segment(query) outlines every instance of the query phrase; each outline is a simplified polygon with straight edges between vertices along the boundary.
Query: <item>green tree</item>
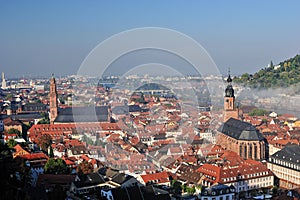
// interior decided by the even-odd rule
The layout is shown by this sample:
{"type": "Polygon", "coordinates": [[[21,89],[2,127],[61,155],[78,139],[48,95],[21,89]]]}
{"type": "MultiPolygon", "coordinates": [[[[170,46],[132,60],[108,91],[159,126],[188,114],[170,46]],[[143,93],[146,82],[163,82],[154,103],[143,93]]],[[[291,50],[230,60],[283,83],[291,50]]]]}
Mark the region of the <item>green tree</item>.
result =
{"type": "Polygon", "coordinates": [[[270,68],[272,68],[273,70],[274,66],[272,60],[270,63],[270,68]]]}
{"type": "Polygon", "coordinates": [[[16,135],[21,136],[21,132],[18,130],[14,128],[11,128],[8,130],[8,134],[18,134],[16,135]]]}
{"type": "Polygon", "coordinates": [[[187,193],[193,195],[196,191],[195,187],[194,186],[192,187],[187,187],[186,190],[187,193]]]}
{"type": "Polygon", "coordinates": [[[43,118],[39,121],[38,120],[38,124],[50,124],[49,114],[47,113],[43,113],[41,114],[43,118]]]}
{"type": "Polygon", "coordinates": [[[267,127],[268,123],[268,120],[265,118],[262,119],[262,124],[265,124],[267,127]]]}
{"type": "Polygon", "coordinates": [[[250,111],[249,116],[263,116],[268,114],[269,112],[263,109],[254,108],[254,109],[250,111]]]}
{"type": "Polygon", "coordinates": [[[12,93],[8,93],[5,97],[6,100],[8,100],[12,99],[13,95],[12,93]]]}
{"type": "Polygon", "coordinates": [[[172,187],[174,191],[174,193],[179,194],[183,193],[182,192],[182,184],[179,182],[174,180],[174,182],[172,181],[173,182],[172,187]]]}
{"type": "Polygon", "coordinates": [[[17,145],[17,142],[13,139],[9,139],[7,143],[8,147],[11,148],[12,148],[17,145]]]}
{"type": "Polygon", "coordinates": [[[47,162],[44,167],[44,173],[47,174],[69,174],[70,172],[70,170],[66,164],[65,161],[60,158],[54,159],[56,158],[50,158],[47,162]]]}
{"type": "Polygon", "coordinates": [[[22,124],[22,136],[23,138],[27,138],[27,132],[31,127],[31,125],[26,124],[22,124]]]}
{"type": "Polygon", "coordinates": [[[49,157],[52,158],[54,157],[54,154],[52,146],[50,144],[49,157]]]}

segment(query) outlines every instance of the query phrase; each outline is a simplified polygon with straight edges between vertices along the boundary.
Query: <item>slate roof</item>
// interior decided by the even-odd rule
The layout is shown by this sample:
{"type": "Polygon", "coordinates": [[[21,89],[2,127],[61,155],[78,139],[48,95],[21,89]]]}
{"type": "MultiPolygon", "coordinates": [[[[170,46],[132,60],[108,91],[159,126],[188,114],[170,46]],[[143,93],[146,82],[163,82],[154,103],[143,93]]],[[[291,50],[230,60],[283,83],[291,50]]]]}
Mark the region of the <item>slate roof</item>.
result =
{"type": "Polygon", "coordinates": [[[116,175],[112,178],[111,182],[112,181],[121,185],[130,179],[133,178],[132,176],[124,174],[125,173],[120,173],[116,175]]]}
{"type": "Polygon", "coordinates": [[[113,114],[121,115],[125,115],[129,114],[129,107],[127,106],[117,106],[113,108],[112,111],[113,114]]]}
{"type": "Polygon", "coordinates": [[[55,120],[55,122],[63,123],[80,122],[104,122],[108,121],[108,107],[106,106],[98,106],[96,107],[91,106],[87,107],[71,107],[59,110],[59,114],[55,120]]]}
{"type": "Polygon", "coordinates": [[[141,107],[138,105],[131,105],[127,107],[129,108],[129,112],[141,112],[141,107]]]}
{"type": "Polygon", "coordinates": [[[248,140],[255,141],[260,141],[264,139],[262,135],[252,124],[245,122],[232,118],[231,118],[225,122],[218,130],[218,131],[235,139],[240,140],[245,140],[250,141],[248,140]]]}
{"type": "Polygon", "coordinates": [[[169,200],[171,199],[168,192],[152,186],[141,187],[137,186],[132,186],[130,187],[122,188],[120,187],[111,189],[111,190],[114,200],[142,200],[140,199],[149,200],[169,200]]]}
{"type": "Polygon", "coordinates": [[[271,158],[278,159],[285,161],[289,163],[292,163],[298,165],[300,164],[300,146],[296,144],[291,144],[287,145],[281,150],[275,153],[271,156],[271,158]]]}
{"type": "Polygon", "coordinates": [[[95,173],[85,174],[87,175],[82,175],[78,176],[80,180],[81,181],[75,181],[73,182],[76,187],[78,188],[90,186],[95,185],[101,184],[106,182],[105,181],[103,177],[99,174],[96,171],[95,173]]]}
{"type": "Polygon", "coordinates": [[[7,118],[9,118],[9,117],[13,119],[14,120],[18,120],[23,121],[21,120],[26,120],[41,119],[42,117],[43,116],[39,113],[35,113],[33,112],[31,113],[21,113],[10,115],[5,115],[7,114],[0,115],[0,120],[7,118]]]}
{"type": "Polygon", "coordinates": [[[47,109],[47,105],[46,105],[42,103],[29,103],[22,106],[22,108],[23,111],[46,111],[47,109]]]}
{"type": "Polygon", "coordinates": [[[231,186],[224,185],[220,184],[216,185],[215,185],[208,188],[205,188],[201,193],[202,196],[216,196],[224,194],[233,193],[235,192],[235,187],[231,185],[231,186]]]}

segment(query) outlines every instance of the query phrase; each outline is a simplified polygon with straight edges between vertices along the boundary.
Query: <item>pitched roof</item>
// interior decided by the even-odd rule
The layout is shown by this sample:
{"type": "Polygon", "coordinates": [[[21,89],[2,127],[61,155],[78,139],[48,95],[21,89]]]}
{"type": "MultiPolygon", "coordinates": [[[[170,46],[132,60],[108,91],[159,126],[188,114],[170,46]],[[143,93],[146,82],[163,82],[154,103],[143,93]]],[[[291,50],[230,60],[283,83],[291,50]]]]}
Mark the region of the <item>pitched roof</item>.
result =
{"type": "Polygon", "coordinates": [[[98,106],[94,107],[90,106],[88,107],[73,107],[65,108],[60,110],[55,122],[65,123],[76,122],[101,122],[108,121],[108,107],[106,106],[98,106]]]}
{"type": "Polygon", "coordinates": [[[18,155],[18,157],[20,157],[26,160],[32,161],[35,160],[39,160],[44,159],[48,160],[49,158],[47,155],[41,152],[37,153],[34,153],[22,155],[18,155]]]}
{"type": "Polygon", "coordinates": [[[13,148],[17,151],[14,153],[19,153],[17,152],[24,150],[22,151],[27,151],[25,150],[18,144],[13,148]]]}
{"type": "Polygon", "coordinates": [[[231,118],[225,122],[218,130],[218,131],[235,139],[240,140],[252,140],[256,141],[258,140],[260,141],[264,139],[261,133],[252,125],[250,123],[244,122],[241,121],[233,118],[231,118]]]}
{"type": "Polygon", "coordinates": [[[141,175],[141,177],[145,183],[147,183],[153,181],[157,181],[157,183],[162,183],[169,182],[169,174],[165,171],[161,172],[151,174],[141,175]]]}
{"type": "Polygon", "coordinates": [[[41,174],[38,176],[37,185],[39,186],[43,184],[45,184],[46,189],[47,188],[51,185],[55,185],[58,184],[62,185],[63,184],[70,184],[74,181],[76,176],[74,175],[70,175],[58,174],[60,175],[52,174],[41,174]]]}
{"type": "Polygon", "coordinates": [[[77,188],[89,186],[101,184],[106,182],[105,181],[103,177],[99,174],[97,172],[93,172],[95,173],[86,174],[78,176],[79,177],[79,181],[75,181],[73,182],[74,184],[77,188]]]}

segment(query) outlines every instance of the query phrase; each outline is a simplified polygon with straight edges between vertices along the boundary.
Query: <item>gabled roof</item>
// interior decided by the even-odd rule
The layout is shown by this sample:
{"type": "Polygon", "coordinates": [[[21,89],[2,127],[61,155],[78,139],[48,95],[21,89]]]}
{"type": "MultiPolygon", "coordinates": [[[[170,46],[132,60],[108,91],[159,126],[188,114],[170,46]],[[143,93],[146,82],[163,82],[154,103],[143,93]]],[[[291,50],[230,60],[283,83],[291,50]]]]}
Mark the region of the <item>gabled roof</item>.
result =
{"type": "Polygon", "coordinates": [[[160,172],[151,174],[141,175],[142,180],[143,178],[144,183],[147,183],[153,181],[158,181],[155,183],[163,183],[171,181],[169,179],[169,174],[165,171],[162,172],[160,172]]]}
{"type": "Polygon", "coordinates": [[[262,135],[254,126],[249,123],[245,122],[232,118],[231,118],[225,122],[218,130],[218,131],[235,139],[240,140],[247,140],[260,141],[264,139],[262,135]]]}

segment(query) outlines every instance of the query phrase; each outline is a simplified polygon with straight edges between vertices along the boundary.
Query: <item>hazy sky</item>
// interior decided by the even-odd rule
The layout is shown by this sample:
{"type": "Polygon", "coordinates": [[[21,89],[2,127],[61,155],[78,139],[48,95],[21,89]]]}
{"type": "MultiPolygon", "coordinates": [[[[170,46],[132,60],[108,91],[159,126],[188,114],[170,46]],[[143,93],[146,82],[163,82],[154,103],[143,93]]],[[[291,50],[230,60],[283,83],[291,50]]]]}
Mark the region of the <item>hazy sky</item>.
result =
{"type": "Polygon", "coordinates": [[[220,1],[199,1],[179,1],[175,0],[165,1],[119,1],[67,0],[61,1],[1,0],[0,5],[0,71],[4,71],[8,77],[24,76],[50,76],[53,71],[56,75],[75,74],[87,54],[99,43],[112,35],[129,29],[148,26],[163,27],[173,29],[188,35],[200,43],[209,53],[219,68],[224,74],[229,66],[234,74],[246,72],[252,73],[265,66],[272,60],[274,64],[300,53],[300,1],[277,1],[273,0],[267,1],[220,1]]]}

